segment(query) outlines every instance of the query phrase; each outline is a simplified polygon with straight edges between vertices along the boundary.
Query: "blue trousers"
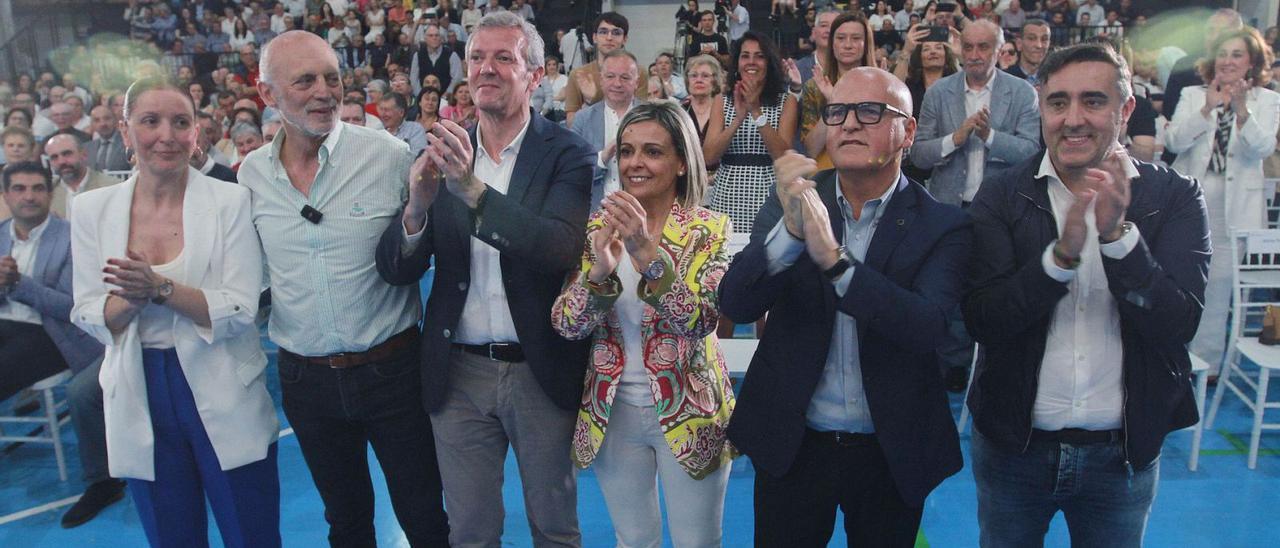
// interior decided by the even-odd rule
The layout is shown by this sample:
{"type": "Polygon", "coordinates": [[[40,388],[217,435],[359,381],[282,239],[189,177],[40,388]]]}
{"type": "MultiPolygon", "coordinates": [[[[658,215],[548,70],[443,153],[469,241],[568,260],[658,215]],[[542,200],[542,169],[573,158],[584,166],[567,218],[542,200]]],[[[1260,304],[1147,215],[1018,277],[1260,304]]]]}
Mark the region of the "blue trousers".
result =
{"type": "Polygon", "coordinates": [[[984,547],[1042,547],[1052,517],[1060,510],[1064,513],[1073,547],[1140,548],[1159,477],[1159,458],[1144,469],[1129,470],[1125,465],[1122,443],[1071,444],[1032,440],[1024,453],[1014,453],[997,446],[975,431],[971,444],[972,465],[977,486],[980,544],[984,547]]]}
{"type": "Polygon", "coordinates": [[[128,484],[149,543],[155,547],[209,547],[205,499],[209,501],[224,544],[228,547],[278,547],[282,544],[279,529],[279,508],[280,492],[276,458],[277,444],[272,444],[265,459],[228,471],[222,470],[196,407],[192,393],[183,373],[175,350],[144,349],[144,365],[148,402],[155,439],[155,481],[129,479],[128,484]]]}

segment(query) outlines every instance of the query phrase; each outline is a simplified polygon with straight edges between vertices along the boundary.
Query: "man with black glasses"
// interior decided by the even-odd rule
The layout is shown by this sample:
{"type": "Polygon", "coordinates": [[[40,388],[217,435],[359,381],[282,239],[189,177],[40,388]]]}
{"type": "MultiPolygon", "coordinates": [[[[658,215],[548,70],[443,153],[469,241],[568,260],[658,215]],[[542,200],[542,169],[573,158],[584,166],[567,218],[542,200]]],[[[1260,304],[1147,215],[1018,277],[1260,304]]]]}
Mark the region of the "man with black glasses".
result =
{"type": "Polygon", "coordinates": [[[735,323],[751,323],[768,312],[769,325],[749,368],[728,434],[732,442],[751,458],[756,470],[754,501],[757,545],[769,546],[825,546],[832,534],[836,507],[843,511],[851,545],[909,546],[914,543],[925,498],[938,483],[961,469],[961,453],[938,367],[936,349],[947,337],[947,314],[960,298],[962,269],[968,258],[972,226],[959,208],[942,204],[901,173],[901,156],[916,136],[911,97],[906,85],[884,70],[865,67],[851,70],[836,85],[834,96],[822,111],[828,151],[836,168],[812,175],[817,163],[791,151],[775,162],[778,186],[757,215],[751,241],[722,279],[720,311],[735,323]]]}
{"type": "MultiPolygon", "coordinates": [[[[628,19],[617,12],[607,12],[600,15],[595,24],[594,39],[596,60],[572,70],[564,89],[565,107],[567,119],[566,123],[571,127],[575,113],[603,99],[603,82],[601,74],[600,60],[611,51],[625,47],[629,29],[628,19]]],[[[644,101],[647,97],[647,71],[641,71],[636,93],[637,99],[644,101]]]]}

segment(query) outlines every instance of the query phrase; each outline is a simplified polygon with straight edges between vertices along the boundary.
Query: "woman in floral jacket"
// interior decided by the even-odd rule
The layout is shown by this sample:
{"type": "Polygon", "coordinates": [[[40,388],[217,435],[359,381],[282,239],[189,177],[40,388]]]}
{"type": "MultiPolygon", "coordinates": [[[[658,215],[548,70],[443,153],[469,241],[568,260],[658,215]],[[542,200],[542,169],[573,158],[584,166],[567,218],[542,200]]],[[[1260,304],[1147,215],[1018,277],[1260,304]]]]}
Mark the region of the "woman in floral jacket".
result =
{"type": "Polygon", "coordinates": [[[676,546],[720,546],[723,504],[733,452],[724,434],[735,402],[725,364],[716,339],[717,287],[727,267],[726,243],[731,229],[728,217],[700,207],[707,185],[704,161],[693,121],[673,102],[656,102],[637,105],[619,124],[617,152],[622,189],[606,196],[599,211],[588,221],[586,246],[580,270],[570,276],[551,313],[557,332],[570,339],[593,338],[592,360],[575,429],[573,452],[576,464],[585,468],[593,463],[613,521],[619,546],[660,546],[662,529],[656,478],[663,484],[672,539],[676,546]]]}

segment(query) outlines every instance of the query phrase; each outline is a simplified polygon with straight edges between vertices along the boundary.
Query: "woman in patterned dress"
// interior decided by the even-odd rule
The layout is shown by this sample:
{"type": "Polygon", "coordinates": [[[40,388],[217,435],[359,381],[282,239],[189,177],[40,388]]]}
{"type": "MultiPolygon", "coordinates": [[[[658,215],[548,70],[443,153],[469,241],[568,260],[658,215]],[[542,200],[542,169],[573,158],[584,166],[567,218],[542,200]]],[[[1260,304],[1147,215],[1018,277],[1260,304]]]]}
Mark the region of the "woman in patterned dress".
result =
{"type": "Polygon", "coordinates": [[[622,189],[609,194],[589,221],[581,269],[570,275],[551,313],[556,331],[567,339],[593,338],[592,356],[574,434],[573,458],[580,468],[593,464],[613,522],[619,546],[661,546],[662,523],[656,484],[661,481],[674,546],[720,546],[722,509],[733,455],[725,434],[735,400],[715,333],[718,311],[717,287],[728,265],[725,246],[731,229],[727,216],[699,207],[706,187],[706,171],[693,122],[675,102],[659,101],[635,106],[620,123],[616,141],[622,189]]]}
{"type": "Polygon", "coordinates": [[[748,31],[732,48],[732,60],[723,100],[715,106],[702,148],[707,163],[719,165],[712,187],[711,210],[728,215],[737,229],[748,233],[752,230],[756,214],[776,181],[772,168],[772,161],[791,148],[797,124],[797,102],[788,92],[783,69],[776,47],[770,38],[755,31],[748,31]]]}

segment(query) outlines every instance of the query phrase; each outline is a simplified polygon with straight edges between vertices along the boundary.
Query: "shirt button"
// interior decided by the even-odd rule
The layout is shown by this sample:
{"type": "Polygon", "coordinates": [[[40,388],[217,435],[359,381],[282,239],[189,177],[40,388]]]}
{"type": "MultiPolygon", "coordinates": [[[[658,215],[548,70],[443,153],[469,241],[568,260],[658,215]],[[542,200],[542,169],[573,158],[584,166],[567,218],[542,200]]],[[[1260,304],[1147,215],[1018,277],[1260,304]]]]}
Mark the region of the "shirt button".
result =
{"type": "Polygon", "coordinates": [[[468,286],[469,285],[465,282],[459,282],[457,285],[459,291],[466,291],[468,286]]]}
{"type": "Polygon", "coordinates": [[[450,338],[452,334],[450,329],[445,328],[442,333],[444,338],[450,338]]]}

